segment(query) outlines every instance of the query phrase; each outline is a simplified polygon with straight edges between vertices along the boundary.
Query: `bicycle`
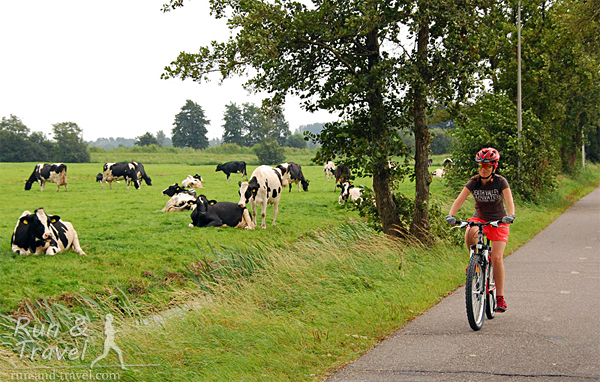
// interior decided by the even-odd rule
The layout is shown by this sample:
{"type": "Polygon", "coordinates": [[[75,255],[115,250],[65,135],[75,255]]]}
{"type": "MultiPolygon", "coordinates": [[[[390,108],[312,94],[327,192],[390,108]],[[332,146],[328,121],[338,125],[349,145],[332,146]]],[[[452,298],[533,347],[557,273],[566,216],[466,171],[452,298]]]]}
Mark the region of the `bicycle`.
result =
{"type": "Polygon", "coordinates": [[[490,240],[486,237],[484,242],[483,226],[500,227],[501,220],[484,223],[469,221],[456,221],[457,226],[451,228],[460,228],[473,227],[475,226],[479,228],[477,244],[471,245],[470,250],[470,259],[466,274],[465,295],[466,309],[468,321],[470,326],[475,332],[482,328],[484,319],[484,312],[488,319],[494,319],[497,301],[496,300],[496,289],[493,272],[493,267],[491,259],[491,249],[490,240]]]}

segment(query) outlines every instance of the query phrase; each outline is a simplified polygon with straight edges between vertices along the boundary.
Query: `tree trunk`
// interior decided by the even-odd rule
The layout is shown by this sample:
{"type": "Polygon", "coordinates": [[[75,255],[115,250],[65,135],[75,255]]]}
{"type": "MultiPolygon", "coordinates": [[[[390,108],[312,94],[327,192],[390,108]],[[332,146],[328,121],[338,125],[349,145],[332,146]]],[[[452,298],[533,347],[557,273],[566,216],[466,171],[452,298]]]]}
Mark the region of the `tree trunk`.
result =
{"type": "Polygon", "coordinates": [[[415,201],[413,221],[410,228],[410,232],[420,241],[426,243],[432,240],[430,231],[429,210],[429,194],[430,178],[427,161],[429,152],[431,138],[426,119],[428,78],[427,77],[427,55],[429,32],[428,22],[426,19],[421,21],[418,33],[417,52],[417,66],[420,77],[415,88],[414,101],[413,105],[414,109],[415,158],[415,201]]]}
{"type": "MultiPolygon", "coordinates": [[[[386,112],[380,84],[376,75],[369,75],[369,90],[367,94],[367,99],[370,111],[369,126],[372,136],[372,155],[374,164],[373,175],[373,188],[375,195],[378,212],[384,233],[392,236],[401,237],[406,237],[406,230],[402,227],[400,219],[398,215],[390,186],[389,172],[386,167],[388,158],[383,155],[385,151],[381,146],[385,144],[385,135],[390,133],[389,129],[386,125],[386,112]]],[[[372,53],[368,56],[369,69],[375,68],[380,61],[378,34],[376,29],[367,34],[367,50],[372,53]]]]}

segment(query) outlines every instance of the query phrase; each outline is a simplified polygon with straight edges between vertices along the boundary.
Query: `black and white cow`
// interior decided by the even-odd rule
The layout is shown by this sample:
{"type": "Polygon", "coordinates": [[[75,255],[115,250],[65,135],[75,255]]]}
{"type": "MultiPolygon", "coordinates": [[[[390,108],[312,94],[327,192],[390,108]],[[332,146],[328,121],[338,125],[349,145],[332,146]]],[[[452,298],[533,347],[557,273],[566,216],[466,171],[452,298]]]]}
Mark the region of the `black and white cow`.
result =
{"type": "Polygon", "coordinates": [[[112,188],[112,182],[124,179],[126,180],[127,188],[129,190],[129,183],[132,182],[135,188],[139,190],[140,185],[136,169],[136,167],[133,163],[121,162],[116,163],[104,163],[103,170],[102,189],[105,182],[109,183],[111,190],[112,188]]]}
{"type": "Polygon", "coordinates": [[[199,188],[203,188],[202,183],[200,182],[204,181],[202,177],[198,174],[197,174],[193,176],[192,175],[188,175],[182,182],[182,186],[185,187],[199,188]]]}
{"type": "Polygon", "coordinates": [[[280,169],[271,167],[263,164],[253,171],[249,182],[239,182],[240,190],[240,200],[238,204],[241,207],[245,207],[249,202],[252,208],[253,221],[256,225],[257,217],[257,206],[261,204],[261,215],[262,219],[261,228],[266,229],[265,219],[268,204],[272,204],[274,211],[272,226],[276,226],[276,219],[278,212],[278,206],[280,199],[283,186],[282,181],[282,175],[280,169]]]}
{"type": "Polygon", "coordinates": [[[334,173],[335,181],[335,185],[334,192],[339,187],[338,185],[342,183],[350,180],[351,173],[349,168],[343,165],[338,165],[335,169],[334,173]]]}
{"type": "Polygon", "coordinates": [[[282,174],[282,183],[283,187],[289,186],[289,191],[291,193],[292,183],[298,184],[298,191],[301,192],[301,186],[304,191],[308,191],[309,181],[304,178],[302,171],[301,166],[296,163],[292,162],[286,162],[288,163],[283,163],[277,166],[280,170],[282,174]]]}
{"type": "Polygon", "coordinates": [[[448,168],[452,166],[453,165],[453,161],[451,158],[447,158],[443,160],[443,165],[442,169],[438,169],[434,170],[431,174],[433,178],[443,178],[446,174],[448,170],[448,168]]]}
{"type": "Polygon", "coordinates": [[[142,179],[145,181],[146,185],[152,186],[151,179],[146,173],[144,167],[140,162],[134,162],[136,161],[132,162],[131,163],[135,166],[135,170],[137,175],[139,185],[141,186],[142,182],[141,184],[142,179]]]}
{"type": "Polygon", "coordinates": [[[24,211],[17,223],[11,239],[11,250],[22,255],[27,255],[31,253],[53,255],[72,248],[77,254],[86,255],[80,245],[77,233],[70,222],[62,221],[59,216],[46,214],[43,208],[38,208],[32,214],[28,211],[24,211]]]}
{"type": "Polygon", "coordinates": [[[192,223],[188,226],[193,227],[229,227],[249,229],[254,229],[256,225],[252,220],[252,218],[247,208],[231,202],[218,202],[214,200],[209,201],[205,195],[200,195],[197,199],[191,202],[197,205],[191,215],[192,223]]]}
{"type": "Polygon", "coordinates": [[[163,195],[169,196],[170,199],[162,210],[164,212],[172,212],[185,211],[193,209],[196,205],[194,203],[190,204],[190,202],[196,200],[196,191],[193,189],[186,189],[182,187],[176,183],[163,190],[163,195]]]}
{"type": "Polygon", "coordinates": [[[230,161],[232,162],[227,162],[223,164],[218,164],[215,172],[222,171],[227,175],[227,180],[229,182],[230,174],[234,173],[238,173],[242,174],[242,180],[245,175],[247,181],[248,179],[246,168],[246,162],[242,161],[230,161]]]}
{"type": "Polygon", "coordinates": [[[187,189],[178,185],[178,183],[176,183],[163,190],[162,193],[163,195],[172,197],[173,196],[181,193],[188,194],[192,196],[196,197],[196,191],[193,189],[187,189]]]}
{"type": "Polygon", "coordinates": [[[334,178],[335,166],[334,162],[332,161],[328,161],[324,166],[324,175],[326,180],[330,180],[330,179],[334,178]]]}
{"type": "Polygon", "coordinates": [[[67,190],[67,178],[66,180],[67,166],[62,163],[45,164],[41,163],[36,165],[31,175],[25,184],[25,190],[30,190],[34,182],[38,182],[41,186],[41,191],[45,191],[45,182],[57,183],[57,192],[59,191],[59,187],[64,185],[66,192],[67,190]]]}
{"type": "Polygon", "coordinates": [[[339,197],[339,203],[340,205],[344,204],[347,200],[356,201],[362,201],[361,194],[362,196],[363,191],[361,188],[353,187],[355,186],[348,182],[344,182],[338,186],[342,190],[339,197]]]}

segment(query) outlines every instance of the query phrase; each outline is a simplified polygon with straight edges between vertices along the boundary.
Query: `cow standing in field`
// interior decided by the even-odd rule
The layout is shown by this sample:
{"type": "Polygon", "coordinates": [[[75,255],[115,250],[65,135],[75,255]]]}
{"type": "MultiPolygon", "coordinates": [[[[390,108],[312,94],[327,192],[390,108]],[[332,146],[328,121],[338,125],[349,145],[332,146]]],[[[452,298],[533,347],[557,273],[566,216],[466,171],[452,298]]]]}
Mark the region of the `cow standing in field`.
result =
{"type": "Polygon", "coordinates": [[[262,219],[261,228],[266,230],[265,218],[266,220],[266,212],[268,204],[272,204],[274,211],[272,226],[276,226],[276,219],[278,212],[278,206],[283,185],[282,182],[282,175],[280,169],[264,165],[255,169],[251,175],[249,182],[239,182],[240,190],[240,200],[238,204],[241,207],[245,207],[249,203],[251,204],[254,224],[257,220],[257,205],[261,204],[261,215],[262,219]]]}
{"type": "Polygon", "coordinates": [[[324,166],[324,175],[326,180],[330,180],[330,179],[334,178],[335,166],[334,162],[332,161],[328,161],[324,166]]]}
{"type": "Polygon", "coordinates": [[[141,184],[142,179],[144,180],[146,184],[150,186],[152,185],[151,180],[151,179],[146,173],[144,167],[141,163],[135,161],[130,163],[134,165],[138,180],[139,185],[141,186],[142,182],[141,184]]]}
{"type": "Polygon", "coordinates": [[[242,161],[233,161],[231,162],[227,162],[223,164],[218,164],[215,172],[222,171],[227,175],[227,181],[229,181],[230,174],[234,173],[238,173],[242,174],[242,180],[245,175],[247,181],[248,179],[246,168],[246,162],[242,161]]]}
{"type": "Polygon", "coordinates": [[[191,210],[195,208],[196,204],[191,202],[195,201],[196,197],[196,193],[194,189],[186,189],[182,187],[176,183],[163,190],[163,195],[169,196],[170,199],[162,210],[162,212],[175,212],[191,210]]]}
{"type": "Polygon", "coordinates": [[[203,188],[202,183],[200,182],[204,181],[202,177],[198,174],[197,174],[193,176],[188,174],[187,178],[182,181],[182,186],[184,187],[199,188],[203,188]]]}
{"type": "Polygon", "coordinates": [[[45,191],[45,182],[57,183],[57,193],[59,190],[60,186],[64,186],[66,191],[68,192],[66,175],[67,171],[67,167],[64,163],[45,164],[41,163],[36,165],[31,175],[25,184],[25,190],[30,190],[34,182],[38,182],[41,187],[41,191],[45,191]]]}
{"type": "Polygon", "coordinates": [[[11,250],[22,255],[27,255],[31,253],[53,255],[72,248],[78,254],[85,255],[80,245],[77,233],[70,222],[62,221],[59,216],[46,214],[43,208],[37,208],[33,214],[28,211],[24,211],[17,223],[11,239],[11,250]]]}
{"type": "Polygon", "coordinates": [[[112,189],[112,182],[124,179],[126,180],[127,188],[129,190],[129,183],[132,182],[135,188],[139,190],[140,185],[137,172],[136,167],[133,163],[121,162],[116,163],[105,163],[103,167],[102,189],[103,189],[104,183],[108,182],[110,186],[110,189],[112,189]]]}
{"type": "Polygon", "coordinates": [[[341,165],[338,165],[335,169],[334,173],[335,179],[335,184],[334,193],[341,183],[346,182],[350,180],[351,173],[349,168],[345,166],[341,165]]]}
{"type": "Polygon", "coordinates": [[[256,225],[253,221],[248,209],[232,202],[218,202],[214,200],[209,201],[205,195],[200,195],[195,201],[191,202],[197,204],[191,215],[192,223],[188,226],[193,227],[229,227],[249,229],[254,229],[256,225]]]}
{"type": "Polygon", "coordinates": [[[309,181],[304,178],[302,171],[301,166],[296,163],[292,162],[286,162],[288,163],[283,163],[277,166],[280,170],[282,174],[282,183],[283,187],[289,186],[289,191],[291,193],[292,183],[298,184],[298,191],[301,192],[301,185],[303,190],[307,192],[308,190],[309,181]]]}

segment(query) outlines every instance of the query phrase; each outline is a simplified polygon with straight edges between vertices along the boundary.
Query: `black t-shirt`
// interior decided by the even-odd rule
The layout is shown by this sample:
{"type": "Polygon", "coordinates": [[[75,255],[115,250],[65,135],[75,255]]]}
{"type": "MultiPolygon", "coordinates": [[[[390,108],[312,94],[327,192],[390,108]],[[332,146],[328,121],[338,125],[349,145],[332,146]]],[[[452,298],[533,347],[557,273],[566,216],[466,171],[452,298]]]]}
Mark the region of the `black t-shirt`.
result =
{"type": "Polygon", "coordinates": [[[490,221],[499,220],[507,215],[503,202],[504,198],[502,193],[504,189],[509,188],[509,185],[506,179],[500,175],[494,174],[490,182],[483,184],[479,175],[473,177],[466,183],[465,187],[470,190],[474,197],[475,201],[475,212],[473,216],[481,219],[485,221],[490,221]]]}

